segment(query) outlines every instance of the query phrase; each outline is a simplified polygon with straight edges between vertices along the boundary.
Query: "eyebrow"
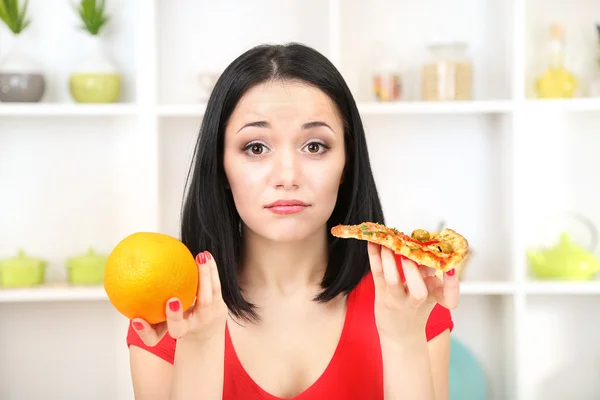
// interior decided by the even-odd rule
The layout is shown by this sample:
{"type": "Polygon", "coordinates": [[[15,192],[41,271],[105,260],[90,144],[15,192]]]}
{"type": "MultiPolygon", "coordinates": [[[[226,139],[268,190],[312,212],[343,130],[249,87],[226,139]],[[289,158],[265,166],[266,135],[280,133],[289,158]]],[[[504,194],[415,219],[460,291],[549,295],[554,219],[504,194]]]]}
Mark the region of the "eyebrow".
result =
{"type": "MultiPolygon", "coordinates": [[[[303,124],[301,128],[304,130],[308,130],[319,127],[326,127],[334,133],[336,132],[326,123],[322,121],[312,121],[303,124]]],[[[244,125],[237,131],[238,133],[243,129],[248,127],[269,128],[272,126],[266,121],[254,121],[256,122],[251,122],[244,125]]]]}

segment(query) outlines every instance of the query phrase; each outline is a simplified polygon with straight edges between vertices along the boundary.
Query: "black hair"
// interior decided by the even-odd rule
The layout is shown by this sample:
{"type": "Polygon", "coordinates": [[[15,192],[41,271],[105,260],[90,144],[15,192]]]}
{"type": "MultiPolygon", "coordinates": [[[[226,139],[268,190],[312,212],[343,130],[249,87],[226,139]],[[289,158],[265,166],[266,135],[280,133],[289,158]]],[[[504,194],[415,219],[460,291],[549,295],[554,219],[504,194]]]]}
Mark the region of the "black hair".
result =
{"type": "MultiPolygon", "coordinates": [[[[223,163],[225,127],[240,98],[251,88],[264,82],[275,80],[301,81],[322,90],[337,105],[337,111],[343,122],[346,156],[346,164],[335,207],[327,223],[327,230],[338,224],[356,224],[366,221],[385,223],[381,204],[372,172],[363,125],[354,99],[342,76],[331,62],[316,50],[298,43],[291,43],[284,45],[261,45],[248,50],[233,61],[223,72],[216,83],[207,103],[186,184],[187,191],[182,210],[181,223],[181,240],[194,255],[205,250],[210,251],[217,263],[224,301],[233,315],[249,320],[259,319],[255,306],[244,299],[238,281],[237,274],[242,248],[242,237],[239,229],[240,219],[231,192],[228,188],[223,163]]],[[[315,301],[326,302],[353,289],[370,269],[366,243],[355,239],[338,239],[330,235],[327,268],[321,283],[322,291],[315,297],[315,301]]]]}

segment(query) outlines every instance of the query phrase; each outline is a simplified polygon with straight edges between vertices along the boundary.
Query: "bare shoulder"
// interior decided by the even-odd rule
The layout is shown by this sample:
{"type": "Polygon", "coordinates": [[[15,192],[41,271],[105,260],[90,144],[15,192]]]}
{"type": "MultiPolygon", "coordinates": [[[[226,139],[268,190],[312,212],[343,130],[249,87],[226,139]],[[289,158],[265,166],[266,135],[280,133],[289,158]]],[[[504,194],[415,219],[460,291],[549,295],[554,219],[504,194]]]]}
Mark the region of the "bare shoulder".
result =
{"type": "Polygon", "coordinates": [[[169,398],[173,366],[168,362],[156,355],[135,345],[129,346],[130,361],[130,365],[134,394],[136,400],[149,400],[169,398]]]}

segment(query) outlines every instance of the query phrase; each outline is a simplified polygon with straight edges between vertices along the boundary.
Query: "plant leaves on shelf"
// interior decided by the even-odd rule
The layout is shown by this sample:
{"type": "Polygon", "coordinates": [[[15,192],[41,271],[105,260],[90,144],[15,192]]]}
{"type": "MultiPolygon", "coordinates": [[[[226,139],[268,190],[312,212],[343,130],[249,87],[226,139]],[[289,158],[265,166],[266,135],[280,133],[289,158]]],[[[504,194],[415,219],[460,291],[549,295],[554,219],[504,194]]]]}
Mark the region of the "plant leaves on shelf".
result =
{"type": "Polygon", "coordinates": [[[31,21],[25,18],[28,6],[28,0],[24,1],[22,8],[19,5],[19,0],[0,0],[0,18],[6,25],[14,35],[19,34],[27,28],[31,21]]]}
{"type": "Polygon", "coordinates": [[[100,0],[98,6],[96,0],[81,0],[79,5],[72,5],[78,14],[83,22],[82,29],[87,31],[93,35],[98,35],[102,27],[109,21],[109,17],[105,13],[105,0],[100,0]]]}

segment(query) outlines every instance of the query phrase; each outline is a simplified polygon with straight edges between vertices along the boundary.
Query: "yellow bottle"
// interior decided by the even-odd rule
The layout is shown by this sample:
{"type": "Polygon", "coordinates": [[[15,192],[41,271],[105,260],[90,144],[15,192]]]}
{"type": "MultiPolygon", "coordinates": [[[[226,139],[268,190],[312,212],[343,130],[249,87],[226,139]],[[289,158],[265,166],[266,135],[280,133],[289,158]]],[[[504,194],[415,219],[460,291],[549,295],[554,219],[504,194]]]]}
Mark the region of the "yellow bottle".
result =
{"type": "Polygon", "coordinates": [[[562,25],[555,23],[550,26],[550,55],[548,69],[536,82],[536,90],[538,98],[544,99],[557,98],[572,98],[576,89],[578,84],[577,79],[574,74],[567,70],[564,65],[564,31],[562,25]]]}

